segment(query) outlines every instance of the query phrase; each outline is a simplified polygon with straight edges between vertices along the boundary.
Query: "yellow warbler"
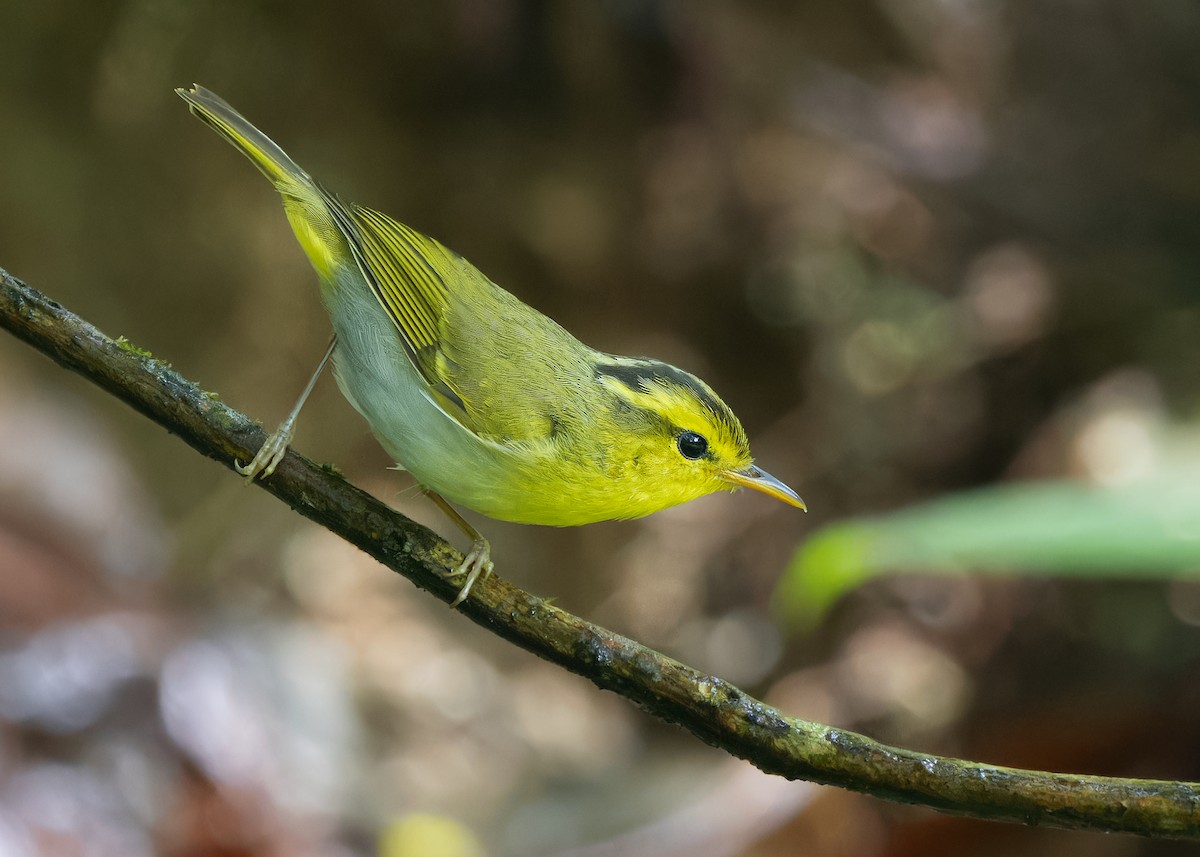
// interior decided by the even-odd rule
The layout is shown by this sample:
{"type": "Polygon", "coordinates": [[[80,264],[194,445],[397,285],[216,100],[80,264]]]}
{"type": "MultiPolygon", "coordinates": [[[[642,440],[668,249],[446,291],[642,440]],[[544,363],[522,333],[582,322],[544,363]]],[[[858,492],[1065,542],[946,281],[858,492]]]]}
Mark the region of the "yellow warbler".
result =
{"type": "Polygon", "coordinates": [[[661,361],[604,354],[583,344],[551,319],[519,301],[446,246],[378,212],[341,200],[318,184],[277,145],[213,92],[197,86],[176,90],[195,115],[247,156],[280,192],[289,222],[319,277],[321,295],[335,334],[323,361],[293,411],[250,464],[239,469],[250,479],[271,474],[286,450],[299,409],[331,354],[340,390],[367,421],[380,443],[474,542],[457,573],[466,577],[455,603],[465,600],[476,578],[492,570],[489,544],[447,501],[508,521],[561,526],[639,517],[717,491],[749,487],[803,509],[803,501],[792,489],[752,464],[747,438],[738,419],[708,385],[689,373],[661,361]]]}

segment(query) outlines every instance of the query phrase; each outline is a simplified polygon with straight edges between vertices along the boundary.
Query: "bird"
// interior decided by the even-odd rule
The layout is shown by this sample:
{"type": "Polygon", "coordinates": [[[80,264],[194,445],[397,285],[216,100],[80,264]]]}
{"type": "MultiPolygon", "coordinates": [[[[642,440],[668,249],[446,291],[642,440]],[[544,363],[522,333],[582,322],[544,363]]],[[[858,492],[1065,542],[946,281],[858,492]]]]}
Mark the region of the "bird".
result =
{"type": "Polygon", "coordinates": [[[195,85],[175,90],[197,117],[247,157],[277,190],[296,239],[315,270],[333,331],[327,350],[292,411],[248,464],[234,463],[248,481],[270,477],[290,446],[299,411],[331,357],[338,386],[400,469],[405,469],[473,544],[452,574],[463,581],[452,607],[467,599],[474,584],[494,571],[490,543],[455,509],[455,504],[503,521],[558,526],[638,518],[714,492],[749,488],[806,511],[800,495],[753,463],[746,433],[736,415],[708,385],[694,375],[661,360],[604,353],[582,343],[560,325],[500,287],[458,253],[383,213],[341,199],[300,168],[278,145],[214,92],[195,85]]]}

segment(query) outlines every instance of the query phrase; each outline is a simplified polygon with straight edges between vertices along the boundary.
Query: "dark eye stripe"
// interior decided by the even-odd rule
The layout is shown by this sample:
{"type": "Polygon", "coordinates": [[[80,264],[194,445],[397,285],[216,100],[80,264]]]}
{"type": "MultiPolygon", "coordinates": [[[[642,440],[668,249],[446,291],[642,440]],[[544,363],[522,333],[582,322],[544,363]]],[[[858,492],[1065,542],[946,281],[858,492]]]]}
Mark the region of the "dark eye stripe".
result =
{"type": "MultiPolygon", "coordinates": [[[[725,450],[727,444],[741,455],[748,455],[748,442],[744,431],[736,416],[704,383],[689,373],[662,361],[645,358],[629,358],[612,355],[601,355],[593,364],[594,377],[599,381],[613,380],[632,393],[642,396],[653,391],[656,385],[672,387],[693,397],[696,404],[706,412],[715,435],[705,441],[716,443],[721,450],[725,450]]],[[[671,436],[676,437],[683,429],[666,421],[663,414],[642,402],[621,402],[624,397],[620,391],[613,390],[614,407],[621,408],[632,405],[629,413],[637,413],[645,417],[656,417],[671,436]]],[[[714,454],[711,446],[705,454],[711,458],[714,454]]]]}

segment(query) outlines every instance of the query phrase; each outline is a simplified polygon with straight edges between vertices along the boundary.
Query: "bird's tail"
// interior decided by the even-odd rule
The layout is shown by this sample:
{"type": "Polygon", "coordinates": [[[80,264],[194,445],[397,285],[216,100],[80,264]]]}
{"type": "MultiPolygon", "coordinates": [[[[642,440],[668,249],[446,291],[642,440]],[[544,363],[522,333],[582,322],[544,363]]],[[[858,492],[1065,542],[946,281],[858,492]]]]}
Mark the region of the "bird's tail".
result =
{"type": "Polygon", "coordinates": [[[273,141],[218,95],[198,85],[193,85],[190,89],[178,88],[175,92],[187,102],[192,113],[250,159],[281,193],[289,220],[300,244],[323,279],[328,279],[348,257],[349,253],[329,205],[330,197],[273,141]]]}
{"type": "Polygon", "coordinates": [[[179,88],[174,91],[188,103],[192,113],[208,125],[250,159],[278,189],[284,190],[298,184],[312,184],[312,179],[273,141],[218,95],[198,85],[194,85],[189,89],[179,88]]]}

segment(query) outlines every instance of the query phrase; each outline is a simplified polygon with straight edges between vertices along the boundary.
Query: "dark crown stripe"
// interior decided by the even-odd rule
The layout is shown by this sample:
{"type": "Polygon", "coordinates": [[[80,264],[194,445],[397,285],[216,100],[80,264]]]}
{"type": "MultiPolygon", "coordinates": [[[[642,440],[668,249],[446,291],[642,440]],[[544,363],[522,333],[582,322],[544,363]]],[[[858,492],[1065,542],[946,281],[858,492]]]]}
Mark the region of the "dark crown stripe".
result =
{"type": "Polygon", "coordinates": [[[687,389],[709,410],[716,416],[723,418],[727,409],[712,393],[692,375],[669,364],[649,359],[639,359],[616,363],[597,362],[595,372],[598,381],[601,377],[609,377],[619,382],[634,392],[644,393],[649,392],[653,383],[665,382],[687,389]]]}

